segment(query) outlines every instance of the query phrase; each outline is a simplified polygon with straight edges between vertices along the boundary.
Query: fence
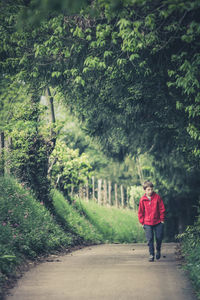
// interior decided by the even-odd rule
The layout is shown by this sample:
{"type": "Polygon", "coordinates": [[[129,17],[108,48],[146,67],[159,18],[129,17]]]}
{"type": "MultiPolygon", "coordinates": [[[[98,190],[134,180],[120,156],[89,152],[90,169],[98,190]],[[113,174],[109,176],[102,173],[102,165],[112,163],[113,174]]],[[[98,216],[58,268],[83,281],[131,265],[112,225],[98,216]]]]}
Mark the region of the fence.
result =
{"type": "Polygon", "coordinates": [[[129,187],[126,187],[113,182],[101,179],[95,179],[93,176],[86,184],[85,186],[80,186],[79,189],[78,195],[74,195],[74,193],[72,189],[71,194],[73,196],[78,196],[78,197],[87,201],[91,200],[94,201],[100,205],[109,206],[114,206],[120,208],[131,208],[136,210],[137,209],[133,196],[129,196],[129,187]]]}

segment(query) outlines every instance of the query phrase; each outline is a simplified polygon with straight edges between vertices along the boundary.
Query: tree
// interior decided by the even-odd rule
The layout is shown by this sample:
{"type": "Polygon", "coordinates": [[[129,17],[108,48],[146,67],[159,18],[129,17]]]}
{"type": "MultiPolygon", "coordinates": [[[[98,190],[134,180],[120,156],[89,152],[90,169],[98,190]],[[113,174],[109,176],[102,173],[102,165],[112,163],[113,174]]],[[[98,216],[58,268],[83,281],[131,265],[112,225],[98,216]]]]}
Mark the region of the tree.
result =
{"type": "MultiPolygon", "coordinates": [[[[2,17],[1,35],[2,43],[0,54],[2,58],[2,71],[9,75],[14,74],[32,90],[42,90],[48,86],[56,88],[57,92],[61,93],[67,106],[79,117],[90,135],[98,137],[105,152],[113,158],[121,160],[128,154],[136,156],[146,152],[153,157],[155,167],[158,172],[157,178],[163,185],[173,187],[177,199],[181,184],[187,192],[185,196],[192,202],[188,201],[190,208],[195,204],[190,194],[194,186],[190,179],[199,173],[199,45],[199,1],[174,1],[168,0],[164,2],[160,0],[130,1],[101,1],[97,0],[83,10],[81,14],[69,15],[64,12],[60,13],[60,5],[56,12],[51,11],[43,18],[38,27],[32,29],[27,23],[20,32],[15,27],[19,14],[26,8],[21,1],[10,2],[6,8],[2,17]]],[[[196,199],[199,192],[199,183],[195,181],[196,193],[196,199]]],[[[28,10],[33,3],[32,1],[27,6],[28,10]]]]}

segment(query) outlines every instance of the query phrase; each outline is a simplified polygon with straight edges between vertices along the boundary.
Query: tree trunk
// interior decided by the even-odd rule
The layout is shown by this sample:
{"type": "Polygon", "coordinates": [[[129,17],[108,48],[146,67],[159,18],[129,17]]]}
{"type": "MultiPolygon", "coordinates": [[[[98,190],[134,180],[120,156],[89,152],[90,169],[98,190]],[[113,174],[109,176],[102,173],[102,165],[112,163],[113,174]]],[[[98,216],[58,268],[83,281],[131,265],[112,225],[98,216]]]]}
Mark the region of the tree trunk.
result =
{"type": "Polygon", "coordinates": [[[5,137],[4,132],[1,132],[0,137],[0,175],[3,176],[4,176],[5,170],[5,137]]]}
{"type": "MultiPolygon", "coordinates": [[[[6,152],[9,153],[9,157],[10,157],[12,149],[12,139],[13,138],[9,137],[5,140],[4,145],[4,147],[6,152]]],[[[11,172],[11,163],[9,159],[7,157],[6,164],[4,161],[4,169],[5,173],[10,174],[11,172]]]]}
{"type": "MultiPolygon", "coordinates": [[[[56,120],[55,115],[54,104],[54,100],[51,94],[50,88],[48,87],[47,86],[46,92],[46,96],[49,103],[50,115],[50,120],[52,124],[55,124],[56,120]]],[[[51,127],[51,145],[49,153],[48,164],[48,173],[47,171],[48,176],[50,176],[51,168],[52,170],[54,163],[55,165],[56,159],[54,159],[53,163],[50,163],[50,155],[54,149],[55,148],[56,140],[56,135],[53,129],[51,127]]]]}
{"type": "MultiPolygon", "coordinates": [[[[47,87],[46,92],[47,98],[49,102],[50,113],[51,119],[52,124],[55,124],[56,120],[55,115],[54,104],[53,100],[54,100],[51,94],[50,89],[51,88],[47,87]]],[[[55,147],[56,141],[56,135],[53,129],[51,129],[51,139],[52,145],[50,153],[52,152],[55,147]]]]}
{"type": "Polygon", "coordinates": [[[53,98],[50,91],[49,87],[47,87],[46,91],[47,97],[49,101],[50,112],[51,120],[52,123],[55,123],[56,119],[55,118],[55,112],[54,107],[53,98]]]}

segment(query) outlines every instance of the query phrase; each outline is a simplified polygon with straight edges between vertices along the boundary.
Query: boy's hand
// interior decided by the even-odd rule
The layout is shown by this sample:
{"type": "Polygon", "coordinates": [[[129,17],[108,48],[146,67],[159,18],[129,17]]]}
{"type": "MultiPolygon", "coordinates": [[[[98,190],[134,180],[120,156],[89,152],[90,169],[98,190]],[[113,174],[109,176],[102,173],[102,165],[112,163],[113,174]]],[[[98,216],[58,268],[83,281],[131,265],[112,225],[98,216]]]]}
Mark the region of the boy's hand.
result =
{"type": "Polygon", "coordinates": [[[161,221],[162,224],[164,224],[164,221],[161,221]]]}

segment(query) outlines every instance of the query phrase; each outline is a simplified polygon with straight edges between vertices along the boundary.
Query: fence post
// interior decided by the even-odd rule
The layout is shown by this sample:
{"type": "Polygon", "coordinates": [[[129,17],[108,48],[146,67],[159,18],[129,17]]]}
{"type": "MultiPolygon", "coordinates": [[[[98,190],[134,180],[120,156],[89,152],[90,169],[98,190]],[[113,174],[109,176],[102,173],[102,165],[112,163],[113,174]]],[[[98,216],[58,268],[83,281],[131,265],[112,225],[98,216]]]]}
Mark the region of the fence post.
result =
{"type": "Polygon", "coordinates": [[[130,188],[126,187],[126,204],[127,208],[131,209],[130,208],[130,202],[129,193],[128,195],[129,190],[128,189],[130,188]]]}
{"type": "Polygon", "coordinates": [[[112,187],[111,182],[110,180],[108,183],[108,202],[110,206],[112,205],[111,196],[111,191],[112,187]]]}
{"type": "Polygon", "coordinates": [[[123,209],[124,207],[124,194],[123,185],[120,186],[121,194],[121,205],[123,209]]]}
{"type": "Polygon", "coordinates": [[[95,200],[96,200],[95,193],[95,179],[93,175],[92,180],[92,199],[95,200]]]}
{"type": "Polygon", "coordinates": [[[115,186],[115,204],[117,208],[118,206],[118,200],[117,189],[117,185],[116,182],[114,188],[115,186]]]}
{"type": "Polygon", "coordinates": [[[102,183],[102,179],[99,179],[98,182],[98,204],[101,205],[101,189],[102,183]]]}
{"type": "Polygon", "coordinates": [[[107,205],[107,182],[104,178],[104,194],[103,192],[104,196],[104,205],[107,205]]]}

